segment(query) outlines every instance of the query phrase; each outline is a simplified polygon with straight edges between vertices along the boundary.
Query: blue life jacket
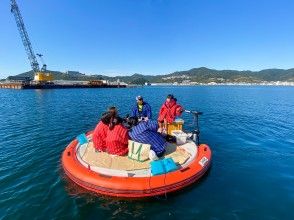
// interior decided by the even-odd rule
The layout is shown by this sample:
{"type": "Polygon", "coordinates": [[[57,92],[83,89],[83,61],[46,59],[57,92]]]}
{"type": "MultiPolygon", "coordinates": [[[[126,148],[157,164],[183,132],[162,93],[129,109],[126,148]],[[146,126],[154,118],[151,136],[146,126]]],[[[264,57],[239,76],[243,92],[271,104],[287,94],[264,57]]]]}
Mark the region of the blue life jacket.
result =
{"type": "Polygon", "coordinates": [[[152,114],[151,107],[147,102],[143,102],[143,104],[142,111],[139,111],[139,108],[137,103],[132,109],[132,113],[131,116],[133,117],[137,117],[139,118],[144,117],[148,117],[150,119],[152,118],[152,114]]]}

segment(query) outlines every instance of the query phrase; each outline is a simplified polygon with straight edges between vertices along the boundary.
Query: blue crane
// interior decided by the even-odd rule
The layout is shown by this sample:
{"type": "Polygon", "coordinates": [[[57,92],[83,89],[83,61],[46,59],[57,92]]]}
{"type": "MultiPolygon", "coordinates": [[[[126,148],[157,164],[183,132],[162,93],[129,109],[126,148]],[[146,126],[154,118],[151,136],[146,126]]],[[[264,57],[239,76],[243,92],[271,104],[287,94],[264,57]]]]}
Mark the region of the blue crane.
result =
{"type": "Polygon", "coordinates": [[[15,0],[11,0],[11,12],[13,13],[21,38],[27,54],[29,60],[32,68],[35,73],[39,71],[40,71],[39,64],[37,61],[36,57],[35,55],[27,32],[18,6],[15,0]]]}

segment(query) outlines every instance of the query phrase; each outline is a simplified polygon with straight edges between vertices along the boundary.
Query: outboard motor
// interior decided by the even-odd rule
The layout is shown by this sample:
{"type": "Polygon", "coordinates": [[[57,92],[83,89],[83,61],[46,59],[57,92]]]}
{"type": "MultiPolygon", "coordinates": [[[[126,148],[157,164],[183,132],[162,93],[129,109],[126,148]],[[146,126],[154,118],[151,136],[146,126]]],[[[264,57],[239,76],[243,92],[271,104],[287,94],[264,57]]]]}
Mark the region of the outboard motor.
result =
{"type": "Polygon", "coordinates": [[[201,115],[204,113],[202,112],[193,111],[185,110],[185,112],[192,114],[193,114],[194,118],[195,121],[196,119],[196,129],[192,131],[192,137],[193,141],[197,144],[198,147],[200,143],[199,138],[200,134],[199,123],[199,115],[201,115]]]}

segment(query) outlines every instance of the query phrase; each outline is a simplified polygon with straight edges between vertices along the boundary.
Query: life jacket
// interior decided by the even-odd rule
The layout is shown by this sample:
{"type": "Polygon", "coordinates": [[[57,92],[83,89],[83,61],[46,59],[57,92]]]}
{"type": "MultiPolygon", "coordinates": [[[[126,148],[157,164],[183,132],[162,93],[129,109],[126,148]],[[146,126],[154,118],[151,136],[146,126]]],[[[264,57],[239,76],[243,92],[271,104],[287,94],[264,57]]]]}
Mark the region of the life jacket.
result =
{"type": "Polygon", "coordinates": [[[176,117],[181,115],[183,109],[180,105],[176,103],[176,101],[172,99],[170,102],[165,102],[162,106],[159,113],[158,121],[161,122],[163,122],[165,118],[167,122],[168,123],[172,123],[175,119],[176,117]]]}
{"type": "Polygon", "coordinates": [[[135,105],[132,109],[132,111],[131,116],[133,117],[137,117],[139,118],[144,117],[148,117],[150,119],[152,118],[152,114],[151,107],[148,103],[144,102],[143,102],[141,110],[138,104],[135,105]]]}
{"type": "Polygon", "coordinates": [[[113,127],[113,129],[108,129],[107,134],[105,141],[106,148],[106,152],[110,154],[119,155],[124,155],[128,153],[128,139],[129,141],[128,131],[123,125],[119,124],[113,127]]]}
{"type": "Polygon", "coordinates": [[[105,141],[109,127],[106,123],[105,125],[101,120],[97,125],[93,133],[93,140],[94,148],[100,151],[105,151],[106,149],[106,145],[105,141]]]}

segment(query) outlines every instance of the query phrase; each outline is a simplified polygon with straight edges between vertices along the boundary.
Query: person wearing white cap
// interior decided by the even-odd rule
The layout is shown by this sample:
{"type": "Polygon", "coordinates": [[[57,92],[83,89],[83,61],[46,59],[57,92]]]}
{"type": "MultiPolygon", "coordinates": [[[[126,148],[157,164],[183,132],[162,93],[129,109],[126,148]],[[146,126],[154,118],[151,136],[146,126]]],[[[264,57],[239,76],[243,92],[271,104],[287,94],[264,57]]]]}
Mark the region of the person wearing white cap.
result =
{"type": "Polygon", "coordinates": [[[138,95],[136,98],[137,103],[136,104],[132,109],[131,117],[136,117],[140,120],[147,120],[152,118],[152,112],[151,107],[148,103],[144,101],[142,96],[138,95]]]}

